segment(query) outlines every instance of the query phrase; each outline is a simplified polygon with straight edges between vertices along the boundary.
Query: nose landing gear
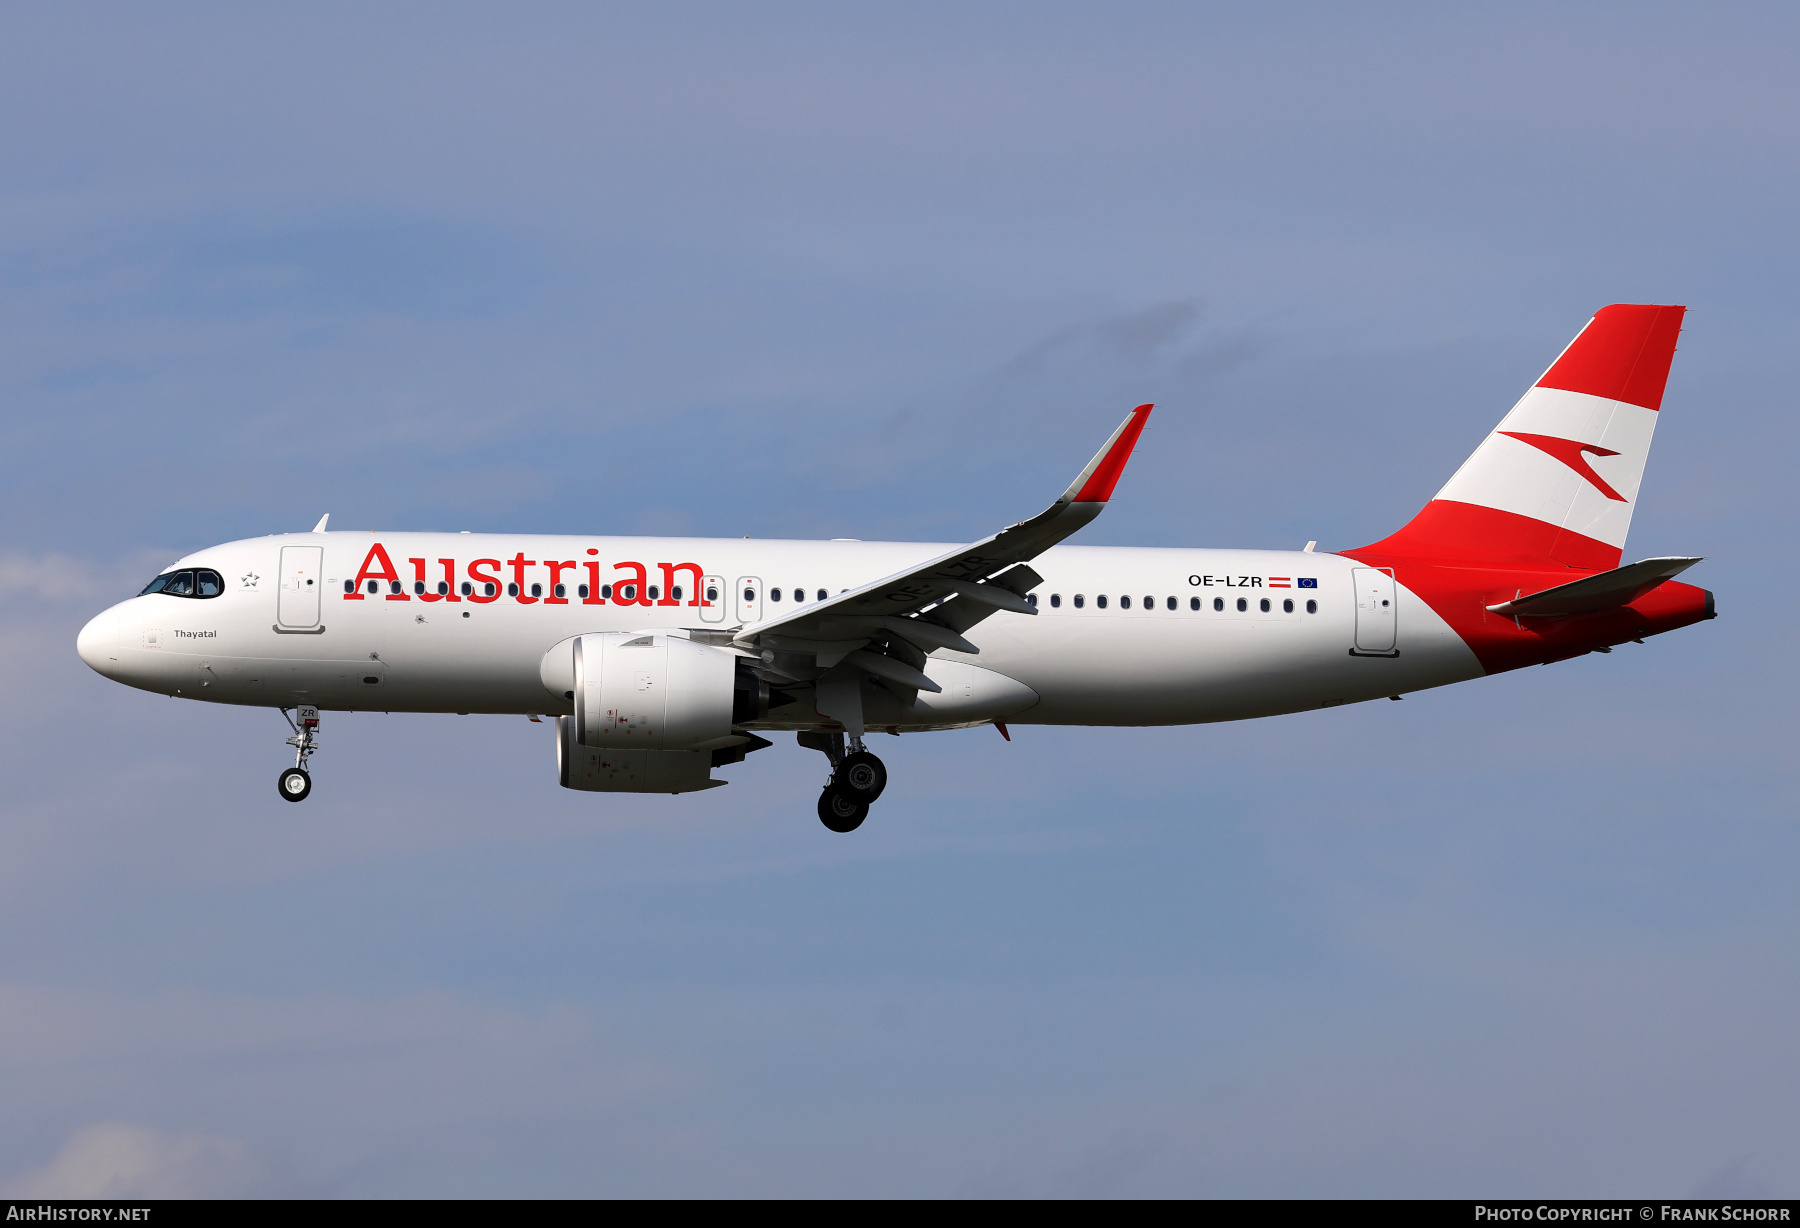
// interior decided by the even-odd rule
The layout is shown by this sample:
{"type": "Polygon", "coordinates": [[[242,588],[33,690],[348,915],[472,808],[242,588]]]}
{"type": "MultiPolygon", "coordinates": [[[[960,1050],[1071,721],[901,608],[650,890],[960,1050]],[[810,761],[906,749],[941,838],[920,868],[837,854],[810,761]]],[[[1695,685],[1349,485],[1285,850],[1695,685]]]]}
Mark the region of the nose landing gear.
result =
{"type": "Polygon", "coordinates": [[[297,710],[297,719],[289,717],[287,708],[279,709],[294,733],[285,743],[296,748],[296,763],[294,767],[284,770],[278,779],[278,791],[285,800],[292,802],[302,801],[310,794],[311,780],[305,765],[317,748],[316,732],[320,723],[317,707],[302,704],[297,710]]]}
{"type": "Polygon", "coordinates": [[[844,733],[803,732],[798,735],[799,744],[826,754],[832,768],[832,775],[818,802],[818,815],[825,828],[842,834],[855,830],[867,816],[871,804],[880,797],[887,784],[887,772],[881,760],[866,750],[860,736],[850,736],[847,755],[844,733]]]}

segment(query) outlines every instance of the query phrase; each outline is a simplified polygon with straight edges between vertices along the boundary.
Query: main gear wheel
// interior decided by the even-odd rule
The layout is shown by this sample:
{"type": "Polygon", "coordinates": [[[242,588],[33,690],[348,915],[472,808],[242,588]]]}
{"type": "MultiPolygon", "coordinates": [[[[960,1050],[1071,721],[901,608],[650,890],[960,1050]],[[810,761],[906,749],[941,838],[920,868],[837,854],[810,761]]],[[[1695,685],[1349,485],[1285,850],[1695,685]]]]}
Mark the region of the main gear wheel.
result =
{"type": "Polygon", "coordinates": [[[878,757],[868,751],[857,751],[844,757],[833,774],[832,783],[858,801],[869,804],[877,800],[885,789],[888,777],[885,767],[878,757]]]}
{"type": "Polygon", "coordinates": [[[821,821],[828,830],[839,833],[847,833],[859,827],[869,813],[869,805],[834,783],[826,787],[819,799],[818,814],[821,821]]]}

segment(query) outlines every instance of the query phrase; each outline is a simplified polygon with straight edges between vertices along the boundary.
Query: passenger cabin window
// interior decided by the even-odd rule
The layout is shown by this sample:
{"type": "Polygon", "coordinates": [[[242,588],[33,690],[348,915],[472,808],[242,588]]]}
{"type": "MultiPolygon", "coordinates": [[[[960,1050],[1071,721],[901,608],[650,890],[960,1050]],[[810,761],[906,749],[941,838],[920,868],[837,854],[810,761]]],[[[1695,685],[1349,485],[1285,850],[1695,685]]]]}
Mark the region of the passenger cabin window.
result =
{"type": "Polygon", "coordinates": [[[1310,599],[1306,603],[1306,612],[1314,615],[1317,611],[1317,605],[1316,600],[1310,599]]]}
{"type": "Polygon", "coordinates": [[[519,594],[519,589],[516,582],[509,582],[507,585],[507,596],[517,597],[519,594]]]}
{"type": "MultiPolygon", "coordinates": [[[[530,587],[530,593],[532,597],[537,598],[542,596],[542,586],[538,583],[533,583],[530,587]]],[[[557,587],[560,589],[560,585],[557,587]]],[[[558,595],[561,595],[559,591],[558,595]]]]}
{"type": "Polygon", "coordinates": [[[415,581],[414,586],[414,595],[422,595],[426,592],[426,587],[423,581],[415,581]]]}
{"type": "MultiPolygon", "coordinates": [[[[678,602],[682,600],[683,596],[683,590],[681,586],[676,586],[671,589],[671,598],[678,602]]],[[[561,595],[560,590],[558,595],[561,595]]]]}
{"type": "Polygon", "coordinates": [[[1294,612],[1294,604],[1292,599],[1283,599],[1283,611],[1286,613],[1290,613],[1294,612]]]}
{"type": "Polygon", "coordinates": [[[1247,609],[1247,599],[1241,597],[1236,600],[1236,610],[1244,613],[1247,609]]]}
{"type": "Polygon", "coordinates": [[[653,601],[660,598],[659,586],[652,585],[647,587],[647,598],[653,601]]]}
{"type": "Polygon", "coordinates": [[[447,581],[440,580],[437,584],[436,589],[437,593],[441,596],[448,595],[449,591],[449,585],[447,581]]]}
{"type": "Polygon", "coordinates": [[[1198,597],[1192,597],[1190,600],[1190,609],[1193,611],[1199,611],[1201,608],[1201,599],[1198,597]]]}
{"type": "MultiPolygon", "coordinates": [[[[1120,608],[1127,609],[1131,608],[1131,600],[1130,596],[1126,595],[1120,597],[1120,608]]],[[[1105,598],[1101,598],[1101,603],[1103,606],[1105,598]]]]}
{"type": "Polygon", "coordinates": [[[1061,594],[1052,594],[1050,597],[1050,604],[1052,608],[1060,608],[1062,601],[1061,594]]]}
{"type": "Polygon", "coordinates": [[[1081,594],[1076,594],[1073,598],[1073,604],[1076,609],[1083,608],[1085,604],[1085,597],[1081,594]]]}
{"type": "Polygon", "coordinates": [[[1104,609],[1108,607],[1108,597],[1105,595],[1098,595],[1095,600],[1097,608],[1104,609]]]}
{"type": "Polygon", "coordinates": [[[369,580],[367,583],[367,590],[369,594],[377,594],[379,591],[379,582],[375,580],[369,580]]]}
{"type": "Polygon", "coordinates": [[[471,596],[473,593],[472,583],[468,581],[463,581],[460,586],[460,591],[463,596],[471,596]]]}
{"type": "Polygon", "coordinates": [[[771,602],[780,602],[782,599],[782,590],[779,588],[772,588],[769,593],[769,598],[771,602]]]}
{"type": "Polygon", "coordinates": [[[586,600],[589,596],[589,586],[586,584],[580,584],[577,589],[578,595],[581,599],[586,600]]]}
{"type": "Polygon", "coordinates": [[[1178,606],[1177,598],[1171,596],[1166,599],[1166,608],[1171,611],[1177,610],[1178,606]]]}
{"type": "Polygon", "coordinates": [[[1270,612],[1271,608],[1271,601],[1267,598],[1260,599],[1259,607],[1261,612],[1270,612]]]}
{"type": "Polygon", "coordinates": [[[716,603],[719,599],[719,590],[715,587],[707,587],[705,595],[705,599],[708,604],[716,603]]]}
{"type": "Polygon", "coordinates": [[[355,581],[347,578],[344,582],[344,590],[347,594],[355,592],[355,581]]]}
{"type": "Polygon", "coordinates": [[[1036,594],[1029,594],[1026,599],[1027,601],[1034,609],[1038,607],[1039,601],[1036,594]]]}
{"type": "Polygon", "coordinates": [[[612,595],[612,588],[611,584],[601,585],[600,593],[601,599],[611,599],[612,595]]]}
{"type": "Polygon", "coordinates": [[[1213,601],[1213,608],[1215,612],[1222,612],[1224,609],[1224,602],[1223,598],[1215,597],[1213,601]]]}
{"type": "Polygon", "coordinates": [[[827,589],[821,588],[816,590],[816,600],[821,601],[827,600],[829,595],[827,589]]]}

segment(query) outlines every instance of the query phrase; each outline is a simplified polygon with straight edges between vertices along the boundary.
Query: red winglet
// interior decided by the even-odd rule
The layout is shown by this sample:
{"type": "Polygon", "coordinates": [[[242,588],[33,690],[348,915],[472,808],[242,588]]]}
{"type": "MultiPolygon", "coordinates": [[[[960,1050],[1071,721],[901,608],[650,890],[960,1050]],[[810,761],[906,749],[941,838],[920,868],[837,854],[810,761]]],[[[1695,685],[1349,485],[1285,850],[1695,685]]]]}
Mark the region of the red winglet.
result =
{"type": "Polygon", "coordinates": [[[1545,374],[1536,386],[1594,395],[1659,410],[1686,307],[1678,306],[1616,304],[1603,307],[1545,374]]]}
{"type": "Polygon", "coordinates": [[[1093,468],[1073,498],[1073,502],[1104,503],[1108,501],[1121,476],[1127,462],[1153,408],[1153,404],[1144,404],[1135,408],[1093,464],[1093,468]]]}

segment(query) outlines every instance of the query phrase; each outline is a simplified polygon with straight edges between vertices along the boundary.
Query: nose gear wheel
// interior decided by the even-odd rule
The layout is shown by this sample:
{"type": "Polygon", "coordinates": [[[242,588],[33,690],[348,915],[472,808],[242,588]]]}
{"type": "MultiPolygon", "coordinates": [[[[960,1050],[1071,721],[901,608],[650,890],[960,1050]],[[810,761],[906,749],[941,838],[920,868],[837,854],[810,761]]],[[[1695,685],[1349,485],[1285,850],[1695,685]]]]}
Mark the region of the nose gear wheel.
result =
{"type": "Polygon", "coordinates": [[[310,775],[303,769],[296,767],[283,770],[278,780],[278,790],[283,798],[290,802],[298,802],[303,800],[309,795],[311,787],[310,775]]]}

